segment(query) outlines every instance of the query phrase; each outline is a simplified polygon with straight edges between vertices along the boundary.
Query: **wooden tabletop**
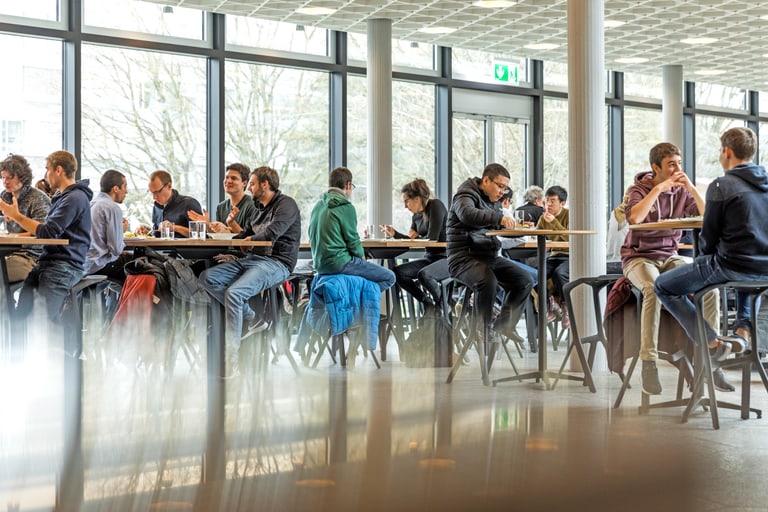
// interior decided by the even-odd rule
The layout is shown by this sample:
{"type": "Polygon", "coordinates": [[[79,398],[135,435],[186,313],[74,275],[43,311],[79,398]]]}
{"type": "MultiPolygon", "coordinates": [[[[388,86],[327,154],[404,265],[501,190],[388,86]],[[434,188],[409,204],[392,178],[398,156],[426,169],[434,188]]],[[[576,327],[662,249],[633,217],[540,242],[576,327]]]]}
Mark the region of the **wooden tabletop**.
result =
{"type": "Polygon", "coordinates": [[[700,229],[702,226],[702,217],[691,217],[693,218],[681,219],[668,219],[656,222],[633,224],[629,225],[629,230],[666,230],[689,229],[700,229]]]}
{"type": "Polygon", "coordinates": [[[0,236],[0,245],[13,245],[18,246],[41,245],[69,245],[69,239],[42,239],[30,236],[8,235],[0,236]]]}
{"type": "Polygon", "coordinates": [[[184,238],[164,239],[158,238],[136,237],[126,237],[124,240],[126,247],[225,247],[271,247],[272,241],[255,241],[248,239],[204,239],[206,240],[184,238]]]}
{"type": "Polygon", "coordinates": [[[586,235],[597,234],[597,230],[556,230],[529,228],[515,228],[511,229],[490,230],[486,234],[486,236],[505,236],[510,237],[529,236],[552,235],[586,235]]]}
{"type": "MultiPolygon", "coordinates": [[[[446,248],[446,242],[441,242],[423,239],[362,239],[361,241],[363,248],[393,248],[408,249],[431,248],[446,248]]],[[[300,243],[300,249],[305,250],[312,248],[308,242],[300,243]]]]}

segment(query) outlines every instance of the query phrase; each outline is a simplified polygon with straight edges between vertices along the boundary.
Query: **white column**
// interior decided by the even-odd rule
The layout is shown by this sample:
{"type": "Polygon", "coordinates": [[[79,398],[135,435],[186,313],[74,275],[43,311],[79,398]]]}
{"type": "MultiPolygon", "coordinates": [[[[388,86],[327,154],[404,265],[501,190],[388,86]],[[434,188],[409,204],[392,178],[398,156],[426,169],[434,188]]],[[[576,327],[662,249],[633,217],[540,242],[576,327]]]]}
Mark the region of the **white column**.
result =
{"type": "Polygon", "coordinates": [[[678,146],[682,151],[683,139],[683,67],[680,65],[664,65],[662,69],[663,81],[662,118],[663,116],[662,129],[662,141],[672,143],[678,146]]]}
{"type": "Polygon", "coordinates": [[[368,119],[368,183],[367,214],[368,224],[392,223],[392,69],[391,46],[391,19],[373,19],[367,21],[367,61],[368,119]]]}
{"type": "MultiPolygon", "coordinates": [[[[606,185],[607,181],[605,155],[606,149],[605,114],[604,27],[604,0],[568,0],[568,91],[569,113],[569,162],[568,205],[570,209],[569,228],[596,230],[596,235],[572,236],[570,246],[570,276],[572,280],[582,277],[602,275],[606,270],[606,185]]],[[[574,294],[574,306],[580,333],[587,334],[594,332],[595,321],[586,287],[579,287],[582,291],[574,294]]],[[[577,357],[571,357],[572,367],[578,367],[577,357]]],[[[605,369],[605,358],[601,357],[598,366],[605,369]]]]}

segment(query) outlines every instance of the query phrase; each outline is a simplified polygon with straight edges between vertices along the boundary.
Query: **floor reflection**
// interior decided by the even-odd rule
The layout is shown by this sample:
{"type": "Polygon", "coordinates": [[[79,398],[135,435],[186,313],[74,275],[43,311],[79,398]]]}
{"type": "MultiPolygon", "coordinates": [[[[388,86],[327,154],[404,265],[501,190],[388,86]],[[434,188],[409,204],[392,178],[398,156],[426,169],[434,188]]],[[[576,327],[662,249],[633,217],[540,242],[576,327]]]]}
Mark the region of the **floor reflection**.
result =
{"type": "MultiPolygon", "coordinates": [[[[72,359],[34,336],[23,354],[3,355],[0,370],[0,503],[23,510],[52,510],[58,501],[60,510],[134,510],[191,509],[204,511],[299,510],[550,510],[566,507],[570,510],[720,510],[732,485],[739,489],[739,504],[747,507],[764,503],[767,491],[743,478],[744,469],[757,468],[765,447],[763,420],[741,421],[736,413],[722,417],[723,429],[715,432],[703,412],[686,425],[679,424],[679,408],[638,416],[639,389],[632,388],[621,409],[610,409],[620,383],[613,375],[597,375],[598,394],[592,394],[579,383],[562,382],[555,391],[544,391],[539,383],[508,383],[495,388],[482,386],[476,361],[467,365],[452,384],[444,384],[449,369],[407,369],[394,353],[380,370],[361,356],[354,368],[343,370],[325,355],[316,369],[302,368],[298,376],[284,357],[277,357],[253,340],[243,347],[241,377],[215,382],[222,403],[208,400],[207,357],[204,340],[187,338],[184,350],[168,350],[152,361],[114,343],[88,345],[83,359],[72,359]],[[69,392],[83,398],[80,423],[62,407],[69,392]],[[82,370],[81,382],[64,380],[71,364],[82,370]],[[78,450],[63,441],[68,432],[80,432],[78,450]],[[723,491],[710,485],[713,478],[728,485],[723,491]],[[737,468],[736,474],[720,474],[727,465],[737,468]]],[[[662,369],[665,389],[674,390],[676,375],[671,367],[662,369]]],[[[758,407],[768,405],[767,397],[755,384],[752,398],[758,407]]],[[[535,354],[526,354],[517,366],[535,368],[535,354]]],[[[500,360],[493,373],[511,371],[500,360]]],[[[549,354],[555,361],[563,351],[549,354]]]]}

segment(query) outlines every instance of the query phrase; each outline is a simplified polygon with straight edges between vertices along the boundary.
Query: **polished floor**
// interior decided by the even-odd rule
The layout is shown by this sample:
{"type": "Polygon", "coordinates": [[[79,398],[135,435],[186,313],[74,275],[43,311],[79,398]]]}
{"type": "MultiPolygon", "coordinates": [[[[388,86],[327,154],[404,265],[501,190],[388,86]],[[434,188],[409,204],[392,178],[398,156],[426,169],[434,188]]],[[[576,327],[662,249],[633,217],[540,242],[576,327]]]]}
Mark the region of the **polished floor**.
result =
{"type": "MultiPolygon", "coordinates": [[[[768,458],[768,419],[741,420],[737,411],[720,410],[721,429],[713,430],[709,415],[700,409],[687,424],[680,423],[681,408],[657,409],[641,417],[639,384],[629,391],[619,409],[611,408],[621,383],[616,375],[598,370],[596,395],[577,382],[561,381],[553,391],[534,381],[483,387],[474,353],[452,384],[444,383],[449,369],[406,368],[395,350],[379,371],[371,359],[358,357],[354,368],[342,369],[326,355],[315,369],[302,366],[297,376],[285,357],[261,356],[257,339],[244,342],[240,378],[211,383],[207,378],[205,345],[197,340],[206,329],[198,321],[198,329],[172,344],[132,339],[129,332],[105,340],[101,333],[87,335],[84,357],[73,359],[34,331],[26,348],[3,346],[0,362],[0,503],[10,511],[57,510],[108,511],[183,510],[214,511],[561,510],[592,511],[762,511],[768,509],[765,463],[768,458]],[[82,379],[67,377],[73,367],[82,372],[82,379]]],[[[665,399],[673,396],[678,373],[671,365],[660,365],[665,399]]],[[[754,373],[751,385],[754,405],[768,410],[768,395],[754,373]]],[[[492,378],[512,374],[509,362],[499,358],[492,369],[492,378]]],[[[535,368],[536,354],[514,358],[521,370],[535,368]]],[[[555,351],[549,346],[550,367],[559,366],[565,348],[555,351]]],[[[717,397],[737,400],[740,390],[717,397]]],[[[738,374],[727,374],[736,384],[738,374]]]]}

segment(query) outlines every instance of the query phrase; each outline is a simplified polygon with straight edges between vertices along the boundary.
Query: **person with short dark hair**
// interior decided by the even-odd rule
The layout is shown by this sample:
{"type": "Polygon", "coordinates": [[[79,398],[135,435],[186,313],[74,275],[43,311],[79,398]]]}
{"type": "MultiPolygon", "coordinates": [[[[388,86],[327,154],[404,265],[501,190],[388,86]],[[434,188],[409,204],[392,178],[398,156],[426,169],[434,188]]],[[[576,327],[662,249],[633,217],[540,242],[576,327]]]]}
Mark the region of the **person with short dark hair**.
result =
{"type": "Polygon", "coordinates": [[[329,189],[316,204],[311,212],[309,228],[309,237],[313,263],[315,270],[319,275],[330,274],[340,274],[355,275],[377,283],[381,291],[389,289],[395,282],[395,275],[391,270],[365,260],[364,252],[357,230],[357,214],[354,206],[349,200],[354,188],[351,171],[345,167],[336,167],[329,175],[329,189]]]}
{"type": "Polygon", "coordinates": [[[131,260],[131,255],[123,252],[125,247],[124,234],[126,227],[120,206],[123,202],[127,194],[127,181],[124,175],[117,170],[111,169],[104,172],[100,180],[100,192],[91,200],[90,207],[92,220],[91,227],[91,242],[85,266],[85,274],[92,274],[105,275],[122,283],[125,279],[124,265],[131,260]]]}
{"type": "MultiPolygon", "coordinates": [[[[386,225],[384,229],[396,239],[412,239],[421,238],[441,242],[446,242],[446,231],[445,224],[448,211],[440,199],[430,197],[430,190],[425,180],[416,179],[403,186],[401,192],[405,208],[413,214],[408,235],[397,231],[392,226],[386,225]]],[[[439,302],[441,295],[440,282],[449,275],[445,248],[426,248],[424,257],[408,261],[393,268],[398,286],[407,292],[425,306],[433,307],[439,302]]]]}
{"type": "Polygon", "coordinates": [[[160,225],[164,222],[170,223],[173,227],[174,232],[178,235],[185,238],[189,236],[189,226],[190,218],[188,212],[192,211],[202,216],[202,208],[199,201],[189,196],[182,195],[173,187],[172,178],[169,172],[164,170],[156,170],[150,174],[148,189],[154,200],[152,215],[152,225],[151,230],[145,226],[140,226],[135,233],[141,235],[147,234],[151,231],[154,236],[159,236],[160,225]]]}
{"type": "MultiPolygon", "coordinates": [[[[26,158],[20,155],[10,155],[0,163],[0,178],[2,178],[3,189],[0,200],[10,204],[16,199],[20,213],[38,222],[43,222],[50,209],[51,202],[49,196],[32,186],[32,170],[26,158]]],[[[7,256],[6,263],[8,282],[13,283],[24,280],[36,263],[42,252],[42,246],[28,246],[7,256]]],[[[27,233],[18,223],[10,220],[6,224],[8,233],[27,233]]]]}
{"type": "Polygon", "coordinates": [[[255,210],[255,205],[252,198],[247,192],[247,188],[250,176],[250,169],[247,165],[240,163],[231,163],[226,167],[223,182],[224,191],[229,197],[216,206],[216,221],[211,221],[208,212],[203,208],[203,215],[191,210],[187,212],[189,217],[193,221],[203,221],[207,223],[207,227],[210,232],[219,233],[231,232],[238,233],[247,225],[255,210]]]}
{"type": "Polygon", "coordinates": [[[271,250],[264,252],[256,250],[233,260],[229,259],[204,271],[199,278],[201,284],[215,300],[224,305],[226,316],[225,339],[225,375],[230,377],[238,374],[239,349],[243,327],[255,319],[255,314],[248,304],[250,298],[287,280],[297,261],[301,234],[301,215],[295,200],[279,190],[280,181],[276,170],[265,165],[252,170],[249,182],[249,190],[258,205],[247,227],[235,237],[260,241],[272,241],[271,250]]]}
{"type": "Polygon", "coordinates": [[[508,337],[513,337],[516,325],[523,311],[523,306],[534,285],[534,279],[530,274],[499,254],[501,243],[496,237],[485,236],[489,230],[515,227],[514,219],[504,216],[499,206],[499,200],[509,188],[510,174],[501,164],[493,163],[486,166],[481,177],[470,178],[460,185],[452,200],[447,222],[447,241],[448,263],[450,275],[467,285],[474,293],[474,305],[488,336],[491,329],[508,337]],[[493,305],[499,285],[506,291],[498,317],[493,322],[493,305]]]}
{"type": "MultiPolygon", "coordinates": [[[[661,304],[653,290],[654,284],[659,275],[688,263],[677,252],[682,231],[678,230],[629,230],[621,249],[622,272],[643,295],[641,314],[640,343],[639,357],[642,362],[641,384],[644,393],[653,395],[661,393],[662,389],[657,370],[659,328],[661,309],[661,304]]],[[[654,146],[649,153],[650,170],[636,174],[633,185],[628,188],[624,213],[629,224],[640,224],[670,219],[700,215],[704,210],[704,199],[682,170],[681,149],[670,143],[661,143],[654,146]]],[[[707,298],[708,320],[713,321],[717,318],[717,296],[707,298]]]]}
{"type": "Polygon", "coordinates": [[[77,160],[73,154],[63,150],[51,153],[46,159],[46,181],[57,191],[45,220],[41,222],[30,218],[19,211],[18,200],[14,197],[11,205],[0,200],[0,212],[17,223],[26,231],[39,238],[68,239],[68,245],[45,245],[38,262],[26,278],[22,287],[16,311],[22,318],[26,318],[32,310],[35,290],[44,298],[49,320],[53,323],[60,321],[62,305],[70,290],[83,276],[83,268],[90,243],[91,218],[89,201],[93,195],[88,180],[76,181],[77,160]]]}
{"type": "MultiPolygon", "coordinates": [[[[692,263],[665,272],[656,279],[654,290],[662,304],[678,321],[691,339],[698,340],[698,333],[695,307],[689,296],[710,285],[732,281],[765,280],[768,272],[768,175],[764,167],[753,163],[752,159],[757,149],[757,135],[747,127],[736,127],[726,131],[721,135],[719,159],[724,175],[712,181],[706,191],[706,202],[699,242],[699,254],[692,263]]],[[[734,336],[719,336],[709,323],[705,325],[708,346],[715,360],[722,361],[731,353],[741,353],[750,348],[751,335],[755,326],[751,325],[751,304],[746,293],[736,293],[737,316],[733,326],[734,336]]]]}
{"type": "MultiPolygon", "coordinates": [[[[553,249],[548,256],[546,263],[547,267],[546,271],[553,284],[553,292],[549,297],[548,302],[549,306],[548,319],[554,314],[560,313],[562,324],[564,328],[570,327],[570,320],[567,312],[567,308],[563,303],[563,287],[569,280],[569,248],[553,249]]],[[[569,227],[569,210],[565,206],[568,195],[564,188],[556,185],[548,188],[545,194],[545,210],[537,224],[537,228],[541,229],[561,231],[567,231],[569,227]]],[[[568,234],[547,235],[547,239],[551,241],[560,241],[569,242],[568,234]]]]}

